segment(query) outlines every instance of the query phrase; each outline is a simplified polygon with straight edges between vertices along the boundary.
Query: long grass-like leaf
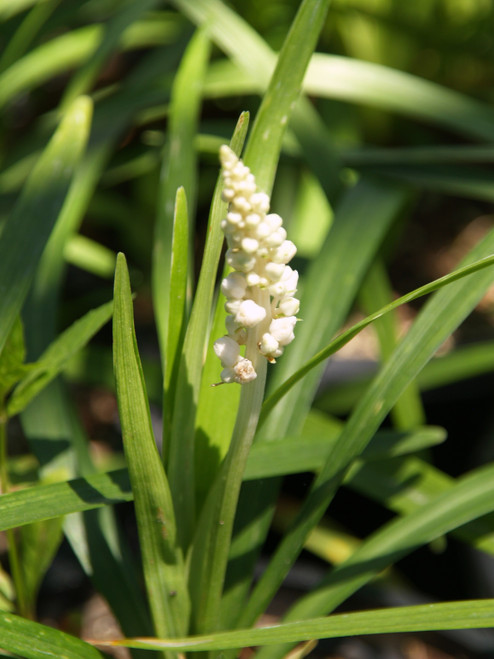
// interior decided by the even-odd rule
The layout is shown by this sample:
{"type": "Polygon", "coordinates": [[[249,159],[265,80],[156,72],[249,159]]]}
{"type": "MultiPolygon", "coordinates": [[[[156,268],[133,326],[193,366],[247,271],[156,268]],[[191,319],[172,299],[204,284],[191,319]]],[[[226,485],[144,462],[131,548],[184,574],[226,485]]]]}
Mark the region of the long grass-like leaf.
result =
{"type": "MultiPolygon", "coordinates": [[[[409,515],[392,521],[365,540],[349,558],[338,566],[321,582],[317,588],[297,602],[286,616],[287,620],[297,620],[331,612],[341,602],[385,568],[424,544],[468,522],[494,510],[493,498],[494,484],[494,464],[476,470],[459,480],[450,489],[409,515]]],[[[271,658],[284,656],[287,647],[260,653],[271,658]]]]}
{"type": "MultiPolygon", "coordinates": [[[[393,297],[390,283],[382,261],[376,260],[370,269],[365,279],[359,296],[365,312],[369,315],[390,303],[393,297]]],[[[406,429],[416,427],[424,423],[426,419],[421,400],[418,386],[416,382],[412,382],[395,405],[391,413],[394,426],[398,429],[406,429]]],[[[378,339],[381,357],[381,361],[385,361],[392,353],[397,343],[398,331],[397,315],[391,312],[382,315],[374,322],[373,327],[378,339]]]]}
{"type": "Polygon", "coordinates": [[[88,98],[81,97],[71,107],[31,174],[15,207],[4,226],[0,239],[0,351],[21,308],[43,250],[58,217],[75,171],[86,145],[92,113],[92,104],[88,98]]]}
{"type": "Polygon", "coordinates": [[[298,642],[321,638],[333,638],[366,634],[376,634],[454,629],[475,629],[490,628],[494,623],[494,600],[484,599],[458,602],[422,605],[335,615],[327,618],[319,618],[298,622],[287,623],[269,627],[218,633],[179,639],[127,639],[120,641],[107,641],[100,644],[104,646],[121,646],[154,650],[170,649],[186,652],[213,650],[217,651],[280,643],[284,641],[298,642]]]}
{"type": "Polygon", "coordinates": [[[42,355],[37,363],[33,365],[28,375],[22,379],[10,397],[7,406],[7,411],[10,416],[18,413],[25,408],[32,398],[61,372],[67,363],[101,328],[111,318],[113,310],[113,303],[111,302],[89,312],[61,334],[47,349],[42,355]]]}
{"type": "MultiPolygon", "coordinates": [[[[492,371],[494,367],[494,346],[491,340],[457,347],[453,351],[435,358],[428,363],[417,379],[421,391],[426,391],[444,386],[451,383],[469,379],[492,371]]],[[[336,387],[331,387],[321,393],[315,403],[318,408],[332,414],[345,414],[353,407],[369,384],[372,378],[367,375],[349,383],[341,383],[336,387]]]]}
{"type": "Polygon", "coordinates": [[[58,659],[103,659],[103,655],[95,648],[74,636],[52,628],[8,613],[0,612],[0,630],[1,642],[3,650],[28,659],[45,659],[49,658],[58,659]]]}
{"type": "MultiPolygon", "coordinates": [[[[234,519],[244,470],[250,447],[254,437],[263,396],[266,373],[266,364],[263,360],[256,365],[257,377],[253,383],[243,388],[241,395],[238,414],[229,450],[213,487],[198,524],[191,552],[190,579],[193,606],[195,614],[194,629],[201,630],[215,629],[219,623],[220,613],[220,602],[224,584],[234,519]]],[[[294,104],[299,95],[301,82],[324,21],[328,5],[327,0],[304,0],[300,6],[283,46],[265,97],[258,112],[245,153],[245,163],[252,168],[259,188],[270,193],[281,148],[282,138],[294,104]]]]}
{"type": "MultiPolygon", "coordinates": [[[[472,138],[491,142],[494,132],[494,122],[488,106],[437,84],[389,67],[348,57],[314,53],[304,81],[304,91],[308,94],[366,105],[433,123],[472,138]]],[[[254,69],[255,57],[249,70],[237,56],[235,63],[219,62],[221,69],[218,76],[213,69],[206,85],[206,94],[210,90],[214,96],[256,93],[263,93],[266,86],[266,75],[261,76],[254,69]]],[[[249,42],[250,52],[256,51],[257,59],[263,59],[265,68],[273,64],[266,59],[266,48],[251,38],[249,42]]],[[[182,4],[187,0],[174,0],[182,4]]]]}
{"type": "Polygon", "coordinates": [[[184,187],[179,187],[176,194],[171,251],[169,289],[168,325],[166,335],[163,413],[163,425],[164,429],[162,453],[165,457],[168,452],[166,441],[172,422],[172,416],[175,398],[175,386],[185,332],[188,312],[188,304],[187,293],[189,270],[189,222],[187,208],[187,201],[184,187]]]}
{"type": "MultiPolygon", "coordinates": [[[[353,465],[346,478],[345,484],[368,497],[372,498],[400,515],[407,515],[444,493],[455,485],[455,480],[450,476],[417,457],[409,457],[390,460],[369,462],[353,465]]],[[[456,537],[487,553],[494,554],[493,514],[482,520],[477,520],[463,527],[456,529],[453,533],[456,537]]]]}
{"type": "MultiPolygon", "coordinates": [[[[266,103],[262,112],[267,112],[270,118],[267,125],[268,129],[259,133],[259,144],[264,144],[263,154],[246,151],[245,158],[246,162],[256,173],[258,185],[269,194],[274,178],[277,158],[270,154],[279,152],[276,143],[283,134],[289,120],[303,149],[305,157],[312,167],[326,192],[332,196],[338,186],[338,174],[339,164],[337,155],[331,145],[331,140],[324,124],[312,105],[303,96],[286,112],[283,108],[288,104],[280,104],[277,99],[281,100],[291,95],[295,99],[288,83],[291,78],[289,74],[286,82],[276,90],[272,89],[266,93],[273,103],[266,103]]],[[[217,45],[253,80],[257,81],[257,88],[264,92],[270,82],[276,63],[276,55],[260,36],[251,27],[226,5],[218,0],[173,0],[176,6],[194,22],[203,25],[217,45]]],[[[299,42],[300,60],[293,59],[291,63],[293,67],[293,80],[305,59],[304,54],[311,53],[316,44],[311,45],[310,30],[308,30],[308,40],[299,42]]],[[[321,6],[315,10],[311,20],[315,26],[321,6]]]]}
{"type": "MultiPolygon", "coordinates": [[[[199,279],[189,322],[186,333],[176,386],[174,413],[169,456],[167,465],[177,518],[181,520],[180,532],[182,546],[187,547],[192,537],[194,527],[195,509],[194,441],[196,410],[204,358],[204,350],[209,338],[210,318],[216,275],[223,242],[223,236],[220,225],[226,211],[226,205],[221,199],[221,188],[218,180],[213,197],[209,219],[205,249],[199,279]]],[[[241,114],[230,145],[237,153],[241,152],[248,126],[248,114],[241,114]]]]}
{"type": "MultiPolygon", "coordinates": [[[[334,450],[319,475],[292,528],[280,545],[275,555],[256,588],[242,618],[251,623],[271,598],[285,576],[287,566],[293,562],[301,549],[306,535],[317,523],[324,513],[344,475],[349,462],[361,453],[377,428],[405,388],[432,356],[439,346],[473,308],[492,281],[492,273],[487,269],[451,285],[438,292],[421,313],[405,338],[399,345],[362,399],[347,423],[334,450]]],[[[490,232],[473,250],[464,261],[464,266],[491,255],[494,248],[494,232],[490,232]]]]}
{"type": "Polygon", "coordinates": [[[106,474],[99,474],[65,482],[40,485],[2,495],[0,502],[0,530],[5,530],[34,522],[41,521],[76,512],[81,512],[103,506],[124,501],[131,501],[133,497],[127,470],[122,469],[106,474]]]}
{"type": "Polygon", "coordinates": [[[384,314],[389,312],[406,303],[430,293],[480,270],[490,267],[494,264],[494,256],[487,256],[477,261],[459,268],[451,273],[429,283],[410,293],[400,297],[356,324],[341,334],[322,350],[318,353],[279,387],[264,403],[263,415],[267,415],[270,411],[285,394],[308,373],[316,366],[333,354],[354,337],[363,329],[384,314]]]}
{"type": "Polygon", "coordinates": [[[71,79],[65,90],[61,105],[62,109],[68,106],[78,95],[89,92],[96,78],[107,59],[117,47],[126,28],[136,22],[144,12],[151,9],[158,4],[158,0],[142,0],[138,2],[125,2],[120,4],[118,11],[110,20],[106,21],[103,27],[103,34],[96,49],[90,57],[71,79]]]}
{"type": "MultiPolygon", "coordinates": [[[[178,187],[183,187],[187,201],[189,221],[192,228],[195,215],[197,166],[197,156],[194,142],[197,131],[202,95],[202,83],[210,51],[210,44],[205,34],[198,30],[189,43],[183,57],[173,84],[169,112],[169,121],[166,144],[163,157],[160,192],[153,250],[153,269],[152,273],[153,299],[163,368],[165,372],[168,368],[166,359],[168,327],[170,321],[171,299],[170,281],[173,249],[174,211],[178,187]]],[[[170,430],[165,425],[164,430],[165,443],[170,430]]],[[[170,373],[166,378],[169,387],[172,380],[170,373]]],[[[165,423],[169,421],[168,414],[165,414],[165,423]]],[[[171,406],[165,403],[165,410],[171,406]]],[[[172,367],[174,357],[170,360],[172,367]]],[[[191,278],[188,273],[189,283],[191,278]]]]}
{"type": "MultiPolygon", "coordinates": [[[[333,434],[304,434],[294,437],[287,436],[282,439],[255,443],[251,450],[244,475],[244,480],[252,480],[308,471],[318,471],[337,440],[341,429],[334,428],[333,434]]],[[[441,443],[445,438],[445,431],[439,428],[425,427],[407,433],[389,432],[378,432],[361,456],[363,461],[397,456],[404,453],[413,452],[441,443]]]]}
{"type": "Polygon", "coordinates": [[[51,40],[28,53],[22,58],[15,62],[0,75],[0,107],[4,106],[18,94],[28,90],[58,74],[78,65],[96,49],[101,40],[103,33],[102,27],[98,25],[91,25],[79,29],[51,40]]]}
{"type": "Polygon", "coordinates": [[[160,633],[167,635],[177,630],[186,630],[188,618],[188,598],[185,581],[184,566],[180,550],[176,544],[175,518],[169,487],[155,442],[150,417],[149,407],[134,330],[131,291],[125,259],[121,253],[118,258],[115,280],[114,323],[114,364],[117,386],[117,393],[125,451],[134,498],[146,585],[155,628],[160,633]]]}
{"type": "MultiPolygon", "coordinates": [[[[409,192],[400,186],[390,185],[378,179],[362,177],[360,181],[345,194],[335,213],[332,227],[318,256],[305,273],[300,315],[304,319],[296,328],[296,340],[290,345],[272,371],[268,391],[272,391],[296,371],[318,345],[322,347],[335,333],[343,323],[365,274],[384,237],[409,199],[409,192]]],[[[240,534],[234,539],[233,552],[242,558],[235,561],[228,577],[231,584],[225,596],[225,614],[229,619],[235,609],[229,600],[238,601],[247,595],[257,555],[267,533],[279,487],[279,481],[272,479],[257,482],[250,488],[248,483],[240,500],[238,519],[239,529],[249,524],[249,533],[240,534]]],[[[298,432],[303,424],[319,382],[321,373],[320,369],[314,371],[267,415],[260,414],[266,420],[258,431],[257,442],[277,437],[281,434],[298,432]]]]}

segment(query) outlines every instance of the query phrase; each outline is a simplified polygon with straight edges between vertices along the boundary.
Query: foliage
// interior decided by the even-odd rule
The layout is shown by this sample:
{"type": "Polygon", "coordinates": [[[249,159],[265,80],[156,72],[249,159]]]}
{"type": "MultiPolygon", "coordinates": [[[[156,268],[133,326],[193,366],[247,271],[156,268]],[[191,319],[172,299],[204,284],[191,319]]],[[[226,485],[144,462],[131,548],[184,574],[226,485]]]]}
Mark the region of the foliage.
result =
{"type": "MultiPolygon", "coordinates": [[[[483,587],[442,592],[403,580],[404,558],[415,552],[424,564],[430,547],[458,541],[461,551],[494,555],[494,482],[491,444],[470,408],[470,378],[491,373],[494,366],[489,290],[494,276],[494,230],[487,216],[492,200],[494,121],[485,89],[492,76],[492,1],[424,0],[409,6],[396,0],[247,3],[218,0],[126,1],[6,0],[0,9],[0,106],[3,111],[0,186],[0,529],[6,533],[8,570],[0,569],[0,647],[20,657],[99,657],[97,646],[127,645],[135,656],[202,652],[230,657],[249,645],[264,659],[311,651],[315,639],[376,634],[494,627],[494,601],[483,587]],[[253,383],[219,386],[221,368],[212,345],[223,333],[226,314],[218,283],[224,275],[222,221],[227,211],[218,174],[220,145],[229,144],[251,170],[298,247],[300,318],[293,341],[273,367],[264,358],[253,383]],[[43,603],[43,581],[51,565],[56,574],[59,547],[68,547],[117,620],[124,638],[84,640],[36,622],[43,603]],[[252,629],[299,565],[304,548],[325,562],[317,585],[304,591],[274,628],[252,629]],[[118,440],[102,460],[99,440],[74,405],[95,388],[110,390],[119,410],[118,440]],[[328,387],[328,359],[366,333],[373,337],[375,370],[328,387]],[[468,410],[463,428],[437,423],[427,404],[427,390],[456,385],[468,410]],[[116,506],[131,501],[140,552],[134,556],[116,506]],[[459,459],[452,468],[445,459],[452,429],[460,435],[459,459]],[[408,606],[385,607],[398,584],[408,606]],[[474,460],[467,450],[482,439],[482,458],[474,460]],[[261,554],[268,562],[260,578],[255,577],[261,554]],[[24,441],[13,445],[19,417],[24,441]],[[286,496],[289,483],[296,482],[296,501],[286,496]],[[411,318],[404,332],[403,311],[411,318]]],[[[472,579],[463,559],[453,565],[461,579],[472,579]]],[[[492,653],[494,637],[487,635],[483,648],[492,653]]],[[[466,638],[464,651],[473,657],[475,649],[466,638]]]]}

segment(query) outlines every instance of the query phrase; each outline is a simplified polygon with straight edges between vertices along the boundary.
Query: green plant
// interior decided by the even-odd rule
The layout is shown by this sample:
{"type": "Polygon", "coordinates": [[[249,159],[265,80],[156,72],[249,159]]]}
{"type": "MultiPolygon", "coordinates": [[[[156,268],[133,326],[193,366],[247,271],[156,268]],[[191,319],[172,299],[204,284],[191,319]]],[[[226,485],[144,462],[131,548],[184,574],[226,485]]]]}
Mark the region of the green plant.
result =
{"type": "MultiPolygon", "coordinates": [[[[445,429],[427,425],[420,391],[435,382],[454,382],[493,369],[492,340],[432,359],[484,296],[493,281],[494,230],[489,228],[452,271],[394,300],[387,270],[407,221],[424,204],[423,189],[443,200],[453,193],[479,204],[492,200],[490,173],[494,120],[487,104],[395,68],[379,56],[392,28],[416,39],[432,19],[422,2],[410,26],[393,1],[373,12],[360,10],[369,49],[347,35],[355,19],[350,1],[331,4],[325,0],[304,0],[285,7],[287,30],[278,56],[240,14],[218,0],[173,0],[173,10],[164,10],[160,2],[10,2],[1,11],[5,49],[0,60],[0,104],[4,110],[0,269],[0,530],[7,531],[9,571],[0,570],[0,648],[17,656],[101,657],[95,646],[128,646],[139,657],[152,650],[171,655],[201,651],[231,656],[246,646],[257,646],[262,658],[285,656],[296,643],[353,635],[493,627],[494,600],[482,598],[398,607],[333,615],[339,605],[410,553],[449,534],[486,553],[493,554],[494,466],[489,462],[455,478],[435,466],[429,449],[445,440],[445,429]],[[64,537],[119,622],[125,638],[84,640],[35,622],[39,587],[64,537]],[[113,364],[125,463],[118,454],[100,468],[73,405],[66,380],[114,387],[108,344],[99,353],[92,338],[113,318],[113,364]],[[317,395],[326,360],[367,327],[375,329],[382,364],[375,377],[317,395]],[[299,598],[274,628],[253,629],[305,548],[334,562],[317,586],[299,598]],[[347,487],[380,504],[390,519],[360,540],[339,526],[325,527],[333,496],[347,487]],[[136,333],[131,280],[139,300],[152,298],[160,364],[142,356],[139,324],[136,333]],[[133,500],[142,567],[138,567],[119,528],[112,505],[133,500]],[[282,476],[313,471],[313,483],[304,498],[286,512],[279,499],[282,476]],[[67,263],[99,279],[72,306],[63,289],[67,263]],[[18,414],[29,445],[28,457],[9,453],[7,429],[18,414]],[[260,579],[253,578],[261,550],[272,524],[282,535],[260,579]],[[255,219],[243,212],[231,177],[235,166],[243,172],[235,183],[259,196],[255,219]],[[400,340],[396,309],[430,295],[400,340]],[[375,127],[382,143],[400,134],[400,147],[349,148],[346,138],[361,146],[375,127]],[[327,45],[329,24],[338,32],[342,55],[315,53],[317,42],[327,45]],[[32,111],[23,142],[14,117],[23,100],[32,111]],[[163,443],[158,451],[149,403],[160,405],[163,443]],[[241,112],[234,128],[233,112],[220,106],[239,97],[252,110],[241,112]],[[341,331],[355,303],[367,315],[341,331]],[[266,217],[270,197],[271,211],[285,216],[289,236],[299,247],[297,257],[277,214],[266,217]],[[403,125],[378,116],[375,108],[403,116],[403,125]],[[227,261],[235,273],[222,265],[223,229],[228,239],[227,261]],[[362,117],[340,107],[342,102],[365,107],[362,117]],[[438,129],[456,134],[456,144],[444,144],[438,129]],[[300,273],[300,312],[291,261],[300,273]],[[124,71],[115,76],[108,64],[110,54],[124,71]],[[349,415],[343,420],[332,415],[337,406],[349,415]],[[199,221],[210,204],[207,227],[199,221]],[[89,236],[79,232],[85,217],[89,236]],[[224,175],[217,178],[220,152],[224,175]],[[377,19],[383,31],[371,31],[377,19]]],[[[406,41],[394,55],[404,68],[416,51],[406,41]]],[[[479,30],[491,3],[469,17],[479,30]]],[[[484,62],[469,41],[465,51],[484,62]]]]}

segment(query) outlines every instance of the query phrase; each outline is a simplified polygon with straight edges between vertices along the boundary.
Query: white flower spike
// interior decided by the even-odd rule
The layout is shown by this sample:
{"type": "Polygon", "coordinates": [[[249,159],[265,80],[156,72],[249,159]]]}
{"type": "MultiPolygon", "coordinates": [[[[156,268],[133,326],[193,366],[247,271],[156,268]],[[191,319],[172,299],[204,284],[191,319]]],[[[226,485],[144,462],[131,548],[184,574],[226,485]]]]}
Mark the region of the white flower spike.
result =
{"type": "Polygon", "coordinates": [[[265,193],[257,191],[255,179],[250,171],[228,146],[224,145],[220,149],[223,183],[222,200],[229,202],[229,210],[221,225],[228,244],[226,261],[233,270],[222,282],[221,290],[226,299],[225,307],[228,313],[226,324],[228,334],[215,342],[214,349],[222,364],[222,382],[243,384],[252,381],[257,375],[252,361],[246,357],[241,356],[239,346],[248,343],[250,336],[255,336],[256,351],[272,363],[282,354],[284,347],[294,339],[294,330],[300,303],[294,296],[298,281],[298,273],[287,265],[296,253],[296,247],[287,237],[281,217],[274,213],[269,213],[270,199],[265,193]]]}

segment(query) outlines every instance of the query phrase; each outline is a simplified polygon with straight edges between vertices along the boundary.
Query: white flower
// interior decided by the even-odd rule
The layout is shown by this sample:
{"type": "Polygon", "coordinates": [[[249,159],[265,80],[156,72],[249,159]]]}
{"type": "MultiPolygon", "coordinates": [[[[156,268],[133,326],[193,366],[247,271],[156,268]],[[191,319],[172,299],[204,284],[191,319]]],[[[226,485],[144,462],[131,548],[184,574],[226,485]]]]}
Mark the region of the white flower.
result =
{"type": "Polygon", "coordinates": [[[251,328],[259,324],[266,316],[266,310],[261,306],[254,302],[253,300],[248,299],[241,302],[240,306],[234,317],[235,317],[235,321],[244,327],[251,328]]]}
{"type": "Polygon", "coordinates": [[[269,333],[264,333],[258,346],[261,353],[267,357],[271,359],[281,355],[283,351],[282,350],[279,343],[274,336],[269,333]]]}
{"type": "Polygon", "coordinates": [[[238,343],[227,335],[216,340],[214,344],[214,348],[216,355],[221,359],[222,366],[227,367],[233,366],[238,360],[240,351],[238,343]]]}
{"type": "Polygon", "coordinates": [[[292,341],[294,337],[293,330],[297,320],[295,316],[289,316],[275,319],[271,321],[269,328],[270,334],[278,341],[280,345],[286,345],[292,341]]]}
{"type": "Polygon", "coordinates": [[[247,281],[243,274],[236,272],[232,272],[225,278],[223,280],[221,284],[221,291],[226,298],[242,299],[245,294],[247,286],[247,281]]]}
{"type": "Polygon", "coordinates": [[[245,358],[241,357],[233,367],[224,368],[221,374],[221,378],[224,383],[231,383],[235,382],[239,384],[244,384],[250,382],[255,379],[257,375],[251,361],[245,358]]]}
{"type": "Polygon", "coordinates": [[[278,306],[279,311],[285,316],[294,316],[299,312],[300,303],[298,299],[291,297],[286,297],[281,300],[278,306]]]}
{"type": "Polygon", "coordinates": [[[225,144],[220,150],[223,184],[222,198],[231,205],[221,224],[228,246],[226,262],[234,270],[221,282],[221,290],[226,298],[225,308],[229,314],[225,322],[228,335],[215,342],[215,351],[221,361],[223,368],[221,378],[223,382],[236,382],[242,384],[252,381],[256,376],[254,364],[256,360],[255,354],[240,355],[240,345],[248,344],[247,353],[256,345],[258,352],[271,362],[281,355],[284,347],[293,340],[299,302],[295,297],[298,281],[298,273],[287,265],[296,253],[296,247],[287,237],[286,231],[282,226],[282,219],[277,213],[269,213],[270,201],[266,193],[257,191],[254,175],[225,144]]]}

